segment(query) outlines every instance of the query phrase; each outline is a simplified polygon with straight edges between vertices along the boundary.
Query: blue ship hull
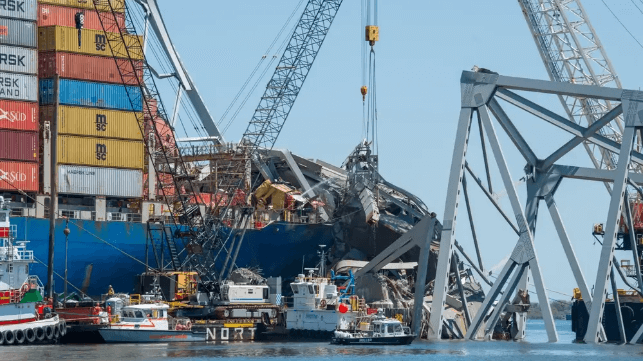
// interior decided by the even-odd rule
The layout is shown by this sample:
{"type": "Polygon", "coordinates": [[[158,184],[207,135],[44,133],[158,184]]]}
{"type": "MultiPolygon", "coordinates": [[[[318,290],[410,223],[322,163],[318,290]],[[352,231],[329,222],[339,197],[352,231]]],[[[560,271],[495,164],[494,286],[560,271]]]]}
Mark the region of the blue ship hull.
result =
{"type": "MultiPolygon", "coordinates": [[[[87,293],[94,296],[106,293],[110,284],[116,292],[135,292],[135,276],[145,271],[145,259],[146,225],[141,223],[115,222],[104,222],[81,220],[69,221],[70,230],[68,250],[68,281],[80,289],[84,279],[86,267],[92,263],[91,281],[87,293]]],[[[279,276],[288,279],[301,272],[304,259],[307,267],[315,264],[317,259],[316,250],[320,244],[330,245],[333,238],[330,225],[316,224],[296,224],[281,222],[271,224],[260,230],[247,230],[236,263],[240,267],[254,266],[262,269],[264,277],[279,276]]],[[[34,251],[34,257],[39,261],[32,266],[31,273],[36,275],[46,284],[49,229],[49,220],[27,217],[11,217],[11,223],[17,226],[17,239],[30,241],[28,248],[34,251]]],[[[63,218],[56,220],[55,235],[54,270],[58,275],[53,276],[56,292],[62,292],[65,258],[65,237],[63,232],[66,222],[63,218]]],[[[154,254],[148,249],[150,266],[155,266],[154,254]]],[[[183,245],[180,239],[176,245],[183,245]]],[[[74,287],[69,287],[69,292],[73,291],[74,287]]],[[[170,258],[166,255],[166,263],[170,258]]]]}

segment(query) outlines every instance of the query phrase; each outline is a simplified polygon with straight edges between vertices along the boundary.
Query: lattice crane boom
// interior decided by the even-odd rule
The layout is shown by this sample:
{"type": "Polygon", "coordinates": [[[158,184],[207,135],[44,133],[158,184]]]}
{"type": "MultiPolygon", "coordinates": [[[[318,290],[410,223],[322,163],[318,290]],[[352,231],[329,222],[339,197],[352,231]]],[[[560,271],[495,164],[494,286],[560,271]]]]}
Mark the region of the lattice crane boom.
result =
{"type": "MultiPolygon", "coordinates": [[[[519,0],[523,13],[547,70],[552,81],[621,88],[621,83],[582,5],[580,0],[519,0]]],[[[587,127],[615,107],[608,101],[566,96],[558,96],[570,120],[587,127]]],[[[585,141],[584,145],[595,167],[599,169],[615,169],[616,165],[615,153],[585,141]]],[[[618,117],[600,130],[600,134],[621,144],[623,129],[622,118],[618,117]]]]}
{"type": "MultiPolygon", "coordinates": [[[[294,31],[287,47],[244,134],[240,147],[232,151],[253,158],[259,148],[270,149],[274,144],[298,95],[343,0],[309,0],[307,5],[294,31]]],[[[183,218],[191,231],[190,242],[186,245],[187,255],[181,266],[196,271],[199,275],[202,287],[215,294],[233,250],[225,246],[230,236],[224,229],[222,219],[226,216],[238,190],[243,188],[243,180],[236,176],[220,177],[216,188],[230,199],[222,205],[217,202],[215,213],[220,217],[205,218],[198,210],[192,211],[188,204],[183,204],[183,218]],[[219,256],[225,256],[225,263],[219,256]]],[[[110,2],[103,0],[97,0],[94,5],[99,15],[110,47],[116,58],[125,58],[124,62],[117,60],[117,64],[134,64],[133,54],[143,54],[143,43],[139,41],[129,42],[123,41],[125,34],[136,33],[129,19],[127,25],[120,25],[116,20],[115,11],[110,2]],[[102,13],[97,6],[99,2],[106,3],[111,11],[102,13]]],[[[158,108],[159,114],[163,109],[150,69],[144,65],[141,74],[120,71],[124,81],[134,79],[144,95],[142,99],[130,99],[133,103],[142,100],[145,119],[152,119],[150,99],[158,99],[158,108]]],[[[178,199],[184,203],[196,192],[190,183],[185,187],[177,180],[183,174],[172,174],[177,194],[188,193],[178,199]]],[[[230,162],[235,165],[230,174],[238,175],[247,171],[247,161],[230,162]]],[[[235,222],[235,226],[245,228],[248,217],[247,212],[235,222]]],[[[152,165],[159,171],[170,163],[166,158],[152,165]]],[[[184,163],[179,153],[179,169],[185,174],[184,163]]],[[[233,265],[239,249],[238,245],[232,259],[233,265]]],[[[166,156],[168,152],[164,148],[162,154],[166,156]]],[[[164,112],[161,118],[169,119],[164,112]]]]}
{"type": "Polygon", "coordinates": [[[271,149],[274,145],[305,81],[343,0],[309,0],[270,81],[269,81],[251,120],[243,136],[242,142],[254,148],[271,149]]]}

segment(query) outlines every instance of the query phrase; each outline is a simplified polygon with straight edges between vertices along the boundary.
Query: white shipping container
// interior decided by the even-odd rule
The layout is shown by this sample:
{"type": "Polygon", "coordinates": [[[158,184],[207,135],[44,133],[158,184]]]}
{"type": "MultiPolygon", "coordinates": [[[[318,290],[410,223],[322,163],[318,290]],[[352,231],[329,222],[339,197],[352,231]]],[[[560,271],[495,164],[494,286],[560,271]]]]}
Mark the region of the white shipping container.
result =
{"type": "Polygon", "coordinates": [[[4,18],[0,18],[0,43],[3,44],[33,48],[37,48],[37,26],[36,22],[21,20],[4,18]]]}
{"type": "Polygon", "coordinates": [[[0,71],[15,73],[33,74],[37,74],[38,70],[38,51],[35,49],[28,49],[19,47],[4,45],[0,45],[0,71]]]}
{"type": "Polygon", "coordinates": [[[35,21],[37,20],[38,8],[38,4],[37,0],[0,0],[0,17],[5,17],[28,20],[35,21]]]}
{"type": "Polygon", "coordinates": [[[133,198],[141,198],[143,193],[143,174],[141,170],[90,167],[69,165],[60,165],[58,169],[58,192],[62,194],[73,194],[133,198]]]}
{"type": "Polygon", "coordinates": [[[38,102],[38,78],[34,75],[26,75],[0,72],[0,99],[20,100],[25,101],[34,102],[38,102]]]}

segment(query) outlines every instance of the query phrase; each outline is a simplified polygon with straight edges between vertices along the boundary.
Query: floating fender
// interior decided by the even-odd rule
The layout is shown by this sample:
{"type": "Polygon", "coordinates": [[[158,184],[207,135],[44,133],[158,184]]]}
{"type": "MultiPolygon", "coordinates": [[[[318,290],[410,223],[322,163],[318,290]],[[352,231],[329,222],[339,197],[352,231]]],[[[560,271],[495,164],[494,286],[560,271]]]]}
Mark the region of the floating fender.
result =
{"type": "Polygon", "coordinates": [[[53,326],[54,336],[55,339],[58,339],[60,336],[59,323],[53,326]]]}
{"type": "Polygon", "coordinates": [[[49,340],[53,339],[54,335],[54,331],[52,326],[51,325],[47,325],[46,327],[45,325],[45,337],[49,340]]]}
{"type": "Polygon", "coordinates": [[[58,325],[59,330],[60,334],[61,337],[65,336],[67,331],[65,322],[62,320],[61,320],[58,325]]]}
{"type": "Polygon", "coordinates": [[[36,335],[34,329],[30,328],[24,330],[25,337],[27,342],[30,343],[34,343],[36,339],[36,335]]]}
{"type": "Polygon", "coordinates": [[[36,338],[39,341],[43,341],[45,338],[45,331],[42,327],[38,327],[34,329],[34,330],[36,338]]]}
{"type": "Polygon", "coordinates": [[[5,342],[4,332],[0,332],[0,345],[4,344],[5,342]]]}
{"type": "Polygon", "coordinates": [[[5,331],[4,330],[4,334],[5,344],[10,345],[14,343],[15,341],[15,336],[13,331],[9,330],[5,331]]]}
{"type": "Polygon", "coordinates": [[[24,343],[26,339],[24,330],[19,330],[14,330],[15,340],[17,344],[22,344],[24,343]]]}

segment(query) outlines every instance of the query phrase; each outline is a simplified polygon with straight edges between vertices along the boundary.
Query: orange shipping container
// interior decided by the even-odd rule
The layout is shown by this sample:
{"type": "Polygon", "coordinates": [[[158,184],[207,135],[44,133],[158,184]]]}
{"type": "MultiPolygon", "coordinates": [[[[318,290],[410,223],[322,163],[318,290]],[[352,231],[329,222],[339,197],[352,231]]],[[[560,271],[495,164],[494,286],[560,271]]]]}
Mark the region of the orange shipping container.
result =
{"type": "MultiPolygon", "coordinates": [[[[39,27],[59,25],[57,26],[75,27],[75,14],[79,12],[79,9],[40,3],[38,6],[38,16],[37,23],[39,27]]],[[[93,11],[84,11],[85,18],[84,23],[84,28],[95,30],[103,30],[102,26],[97,13],[93,11]]],[[[124,26],[125,20],[125,15],[121,13],[116,14],[119,27],[124,26]]],[[[110,20],[114,18],[110,15],[108,17],[110,20]]]]}
{"type": "MultiPolygon", "coordinates": [[[[133,85],[139,84],[136,78],[132,76],[125,76],[124,82],[119,72],[119,68],[124,71],[124,74],[134,74],[132,64],[128,59],[117,59],[106,57],[77,54],[71,53],[49,52],[41,52],[39,55],[39,78],[50,78],[57,74],[63,78],[93,81],[107,83],[113,83],[133,85]],[[115,61],[119,62],[118,67],[115,61]]],[[[142,79],[143,65],[143,61],[135,61],[134,66],[137,70],[139,79],[142,79]]]]}
{"type": "Polygon", "coordinates": [[[94,2],[96,2],[99,11],[111,11],[112,8],[114,11],[122,13],[125,12],[125,0],[110,0],[109,2],[106,0],[98,0],[94,1],[84,0],[38,0],[39,3],[44,3],[76,8],[87,9],[94,11],[95,9],[94,2]]]}
{"type": "Polygon", "coordinates": [[[26,192],[37,192],[39,188],[39,171],[37,163],[14,162],[8,161],[0,161],[0,189],[12,191],[19,189],[26,192]]]}
{"type": "Polygon", "coordinates": [[[4,100],[0,100],[0,129],[5,129],[31,131],[39,131],[38,118],[38,103],[25,102],[4,100]]]}

